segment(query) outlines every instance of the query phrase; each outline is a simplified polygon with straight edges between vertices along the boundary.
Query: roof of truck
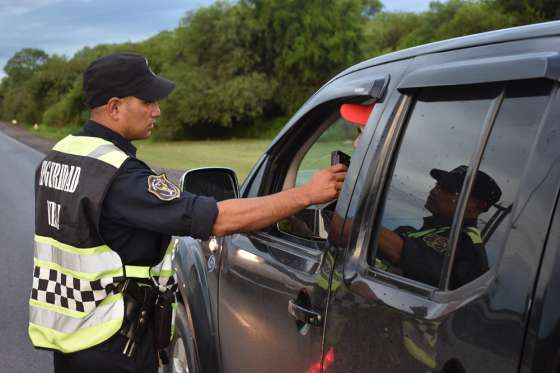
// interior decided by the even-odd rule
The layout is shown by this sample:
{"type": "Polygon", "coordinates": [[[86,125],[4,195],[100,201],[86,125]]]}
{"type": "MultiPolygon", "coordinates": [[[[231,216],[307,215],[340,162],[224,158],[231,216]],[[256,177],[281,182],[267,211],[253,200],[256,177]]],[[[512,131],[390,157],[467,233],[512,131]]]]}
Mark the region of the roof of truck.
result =
{"type": "Polygon", "coordinates": [[[513,41],[555,36],[560,35],[560,21],[549,22],[510,28],[470,35],[426,44],[398,51],[373,58],[354,65],[337,75],[335,79],[350,72],[374,66],[427,54],[472,47],[513,41]]]}

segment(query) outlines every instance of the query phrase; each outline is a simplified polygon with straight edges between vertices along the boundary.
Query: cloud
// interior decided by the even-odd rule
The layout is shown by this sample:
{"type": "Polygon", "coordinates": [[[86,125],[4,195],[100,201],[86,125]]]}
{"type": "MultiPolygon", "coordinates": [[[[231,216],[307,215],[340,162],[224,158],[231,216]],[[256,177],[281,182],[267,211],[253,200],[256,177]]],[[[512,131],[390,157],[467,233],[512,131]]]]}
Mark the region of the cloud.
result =
{"type": "Polygon", "coordinates": [[[64,0],[2,0],[0,3],[0,15],[8,17],[21,16],[31,11],[45,7],[50,6],[54,4],[62,2],[64,0]]]}
{"type": "MultiPolygon", "coordinates": [[[[177,27],[181,18],[187,11],[211,4],[212,0],[185,1],[181,0],[168,0],[161,2],[150,0],[95,0],[0,0],[0,69],[14,53],[23,48],[39,48],[50,54],[56,53],[71,56],[78,50],[86,46],[93,46],[104,43],[118,43],[145,40],[163,30],[170,30],[177,27]]],[[[5,74],[1,69],[0,78],[5,74]]]]}
{"type": "Polygon", "coordinates": [[[384,6],[383,11],[399,11],[416,12],[420,12],[425,11],[429,9],[429,4],[432,0],[387,0],[385,1],[381,0],[384,6]]]}
{"type": "MultiPolygon", "coordinates": [[[[78,50],[86,46],[92,47],[104,43],[120,43],[130,41],[140,41],[155,35],[162,30],[170,30],[176,28],[187,11],[212,4],[213,0],[168,0],[162,1],[144,0],[0,0],[0,79],[4,74],[2,68],[12,55],[23,48],[39,48],[50,54],[63,54],[70,57],[78,50]]],[[[385,10],[390,11],[398,10],[419,11],[428,9],[429,0],[385,0],[385,10]]]]}

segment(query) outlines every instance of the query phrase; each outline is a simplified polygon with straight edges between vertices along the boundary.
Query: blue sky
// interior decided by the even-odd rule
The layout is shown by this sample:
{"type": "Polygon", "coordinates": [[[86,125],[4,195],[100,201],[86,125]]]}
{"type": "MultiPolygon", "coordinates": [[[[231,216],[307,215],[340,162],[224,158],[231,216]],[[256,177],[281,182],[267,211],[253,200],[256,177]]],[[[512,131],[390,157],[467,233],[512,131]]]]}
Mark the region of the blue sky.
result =
{"type": "MultiPolygon", "coordinates": [[[[78,50],[86,46],[93,46],[103,43],[117,43],[129,41],[141,41],[162,31],[175,28],[186,11],[211,4],[213,0],[56,0],[0,0],[0,78],[4,76],[3,67],[8,59],[17,51],[27,47],[40,48],[50,54],[56,53],[71,56],[78,50]]],[[[416,12],[427,10],[430,0],[382,0],[386,11],[412,11],[416,12]]]]}

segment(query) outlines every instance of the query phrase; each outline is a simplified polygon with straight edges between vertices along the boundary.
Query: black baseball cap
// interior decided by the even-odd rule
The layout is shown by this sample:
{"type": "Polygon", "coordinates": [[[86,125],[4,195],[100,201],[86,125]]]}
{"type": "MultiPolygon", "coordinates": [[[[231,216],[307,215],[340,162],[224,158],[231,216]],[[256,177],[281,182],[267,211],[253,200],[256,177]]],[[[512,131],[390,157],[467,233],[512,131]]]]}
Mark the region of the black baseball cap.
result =
{"type": "MultiPolygon", "coordinates": [[[[477,198],[488,202],[490,206],[498,202],[502,194],[501,190],[495,181],[487,174],[481,171],[477,171],[472,193],[477,198]]],[[[442,185],[442,187],[451,192],[455,192],[459,193],[461,191],[468,167],[464,165],[462,165],[450,171],[446,171],[438,169],[432,169],[429,174],[442,185]]]]}
{"type": "Polygon", "coordinates": [[[90,64],[84,73],[83,86],[85,100],[85,104],[90,108],[94,108],[106,104],[109,99],[113,97],[123,98],[121,97],[133,96],[146,101],[158,101],[163,99],[169,95],[175,87],[175,83],[157,76],[152,71],[145,56],[134,53],[115,53],[97,59],[90,64]]]}

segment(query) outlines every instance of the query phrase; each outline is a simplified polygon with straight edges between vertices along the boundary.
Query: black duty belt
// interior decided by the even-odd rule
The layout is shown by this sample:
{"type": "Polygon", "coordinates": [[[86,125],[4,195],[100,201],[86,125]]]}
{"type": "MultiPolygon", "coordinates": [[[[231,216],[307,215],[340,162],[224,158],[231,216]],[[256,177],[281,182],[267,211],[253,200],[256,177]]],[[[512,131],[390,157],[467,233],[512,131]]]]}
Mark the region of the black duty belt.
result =
{"type": "Polygon", "coordinates": [[[130,358],[134,353],[136,345],[141,339],[145,333],[150,322],[152,322],[154,333],[154,346],[160,366],[167,364],[169,360],[165,351],[170,342],[171,336],[172,310],[172,305],[175,299],[175,289],[168,289],[164,287],[156,287],[150,284],[138,283],[135,280],[127,279],[119,286],[119,290],[124,294],[125,308],[125,320],[119,334],[125,335],[127,341],[122,353],[130,358]]]}

